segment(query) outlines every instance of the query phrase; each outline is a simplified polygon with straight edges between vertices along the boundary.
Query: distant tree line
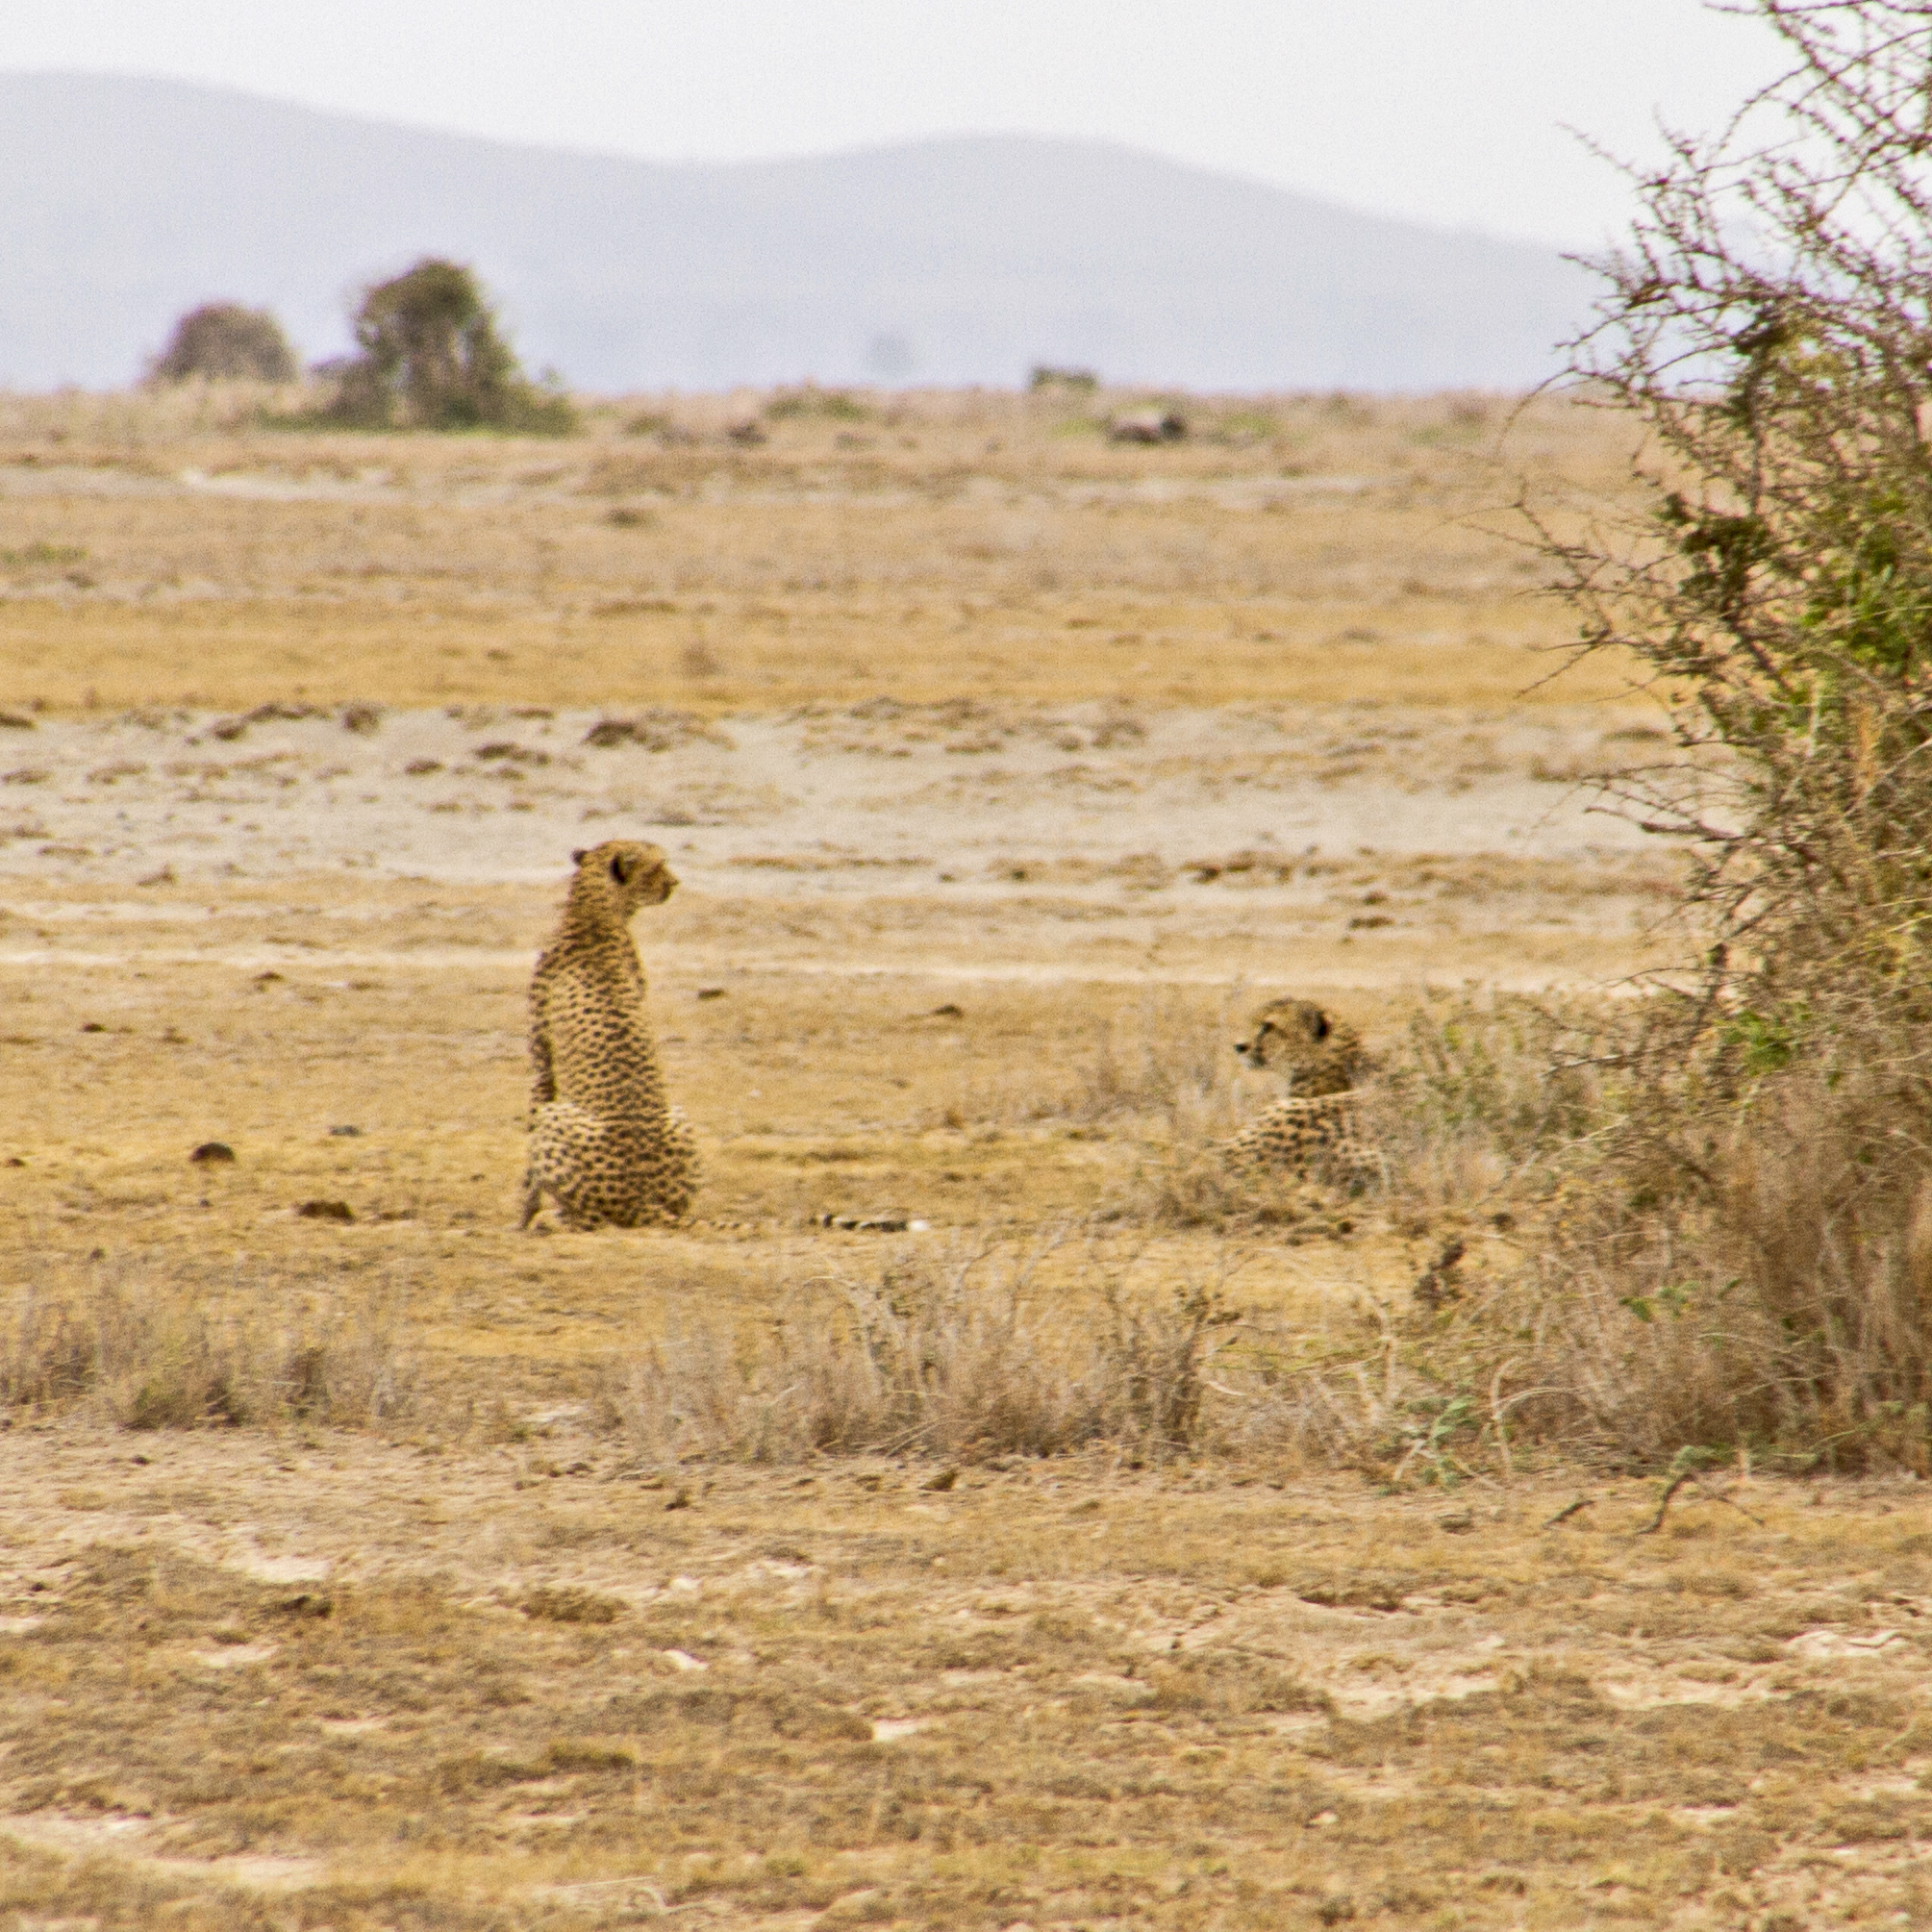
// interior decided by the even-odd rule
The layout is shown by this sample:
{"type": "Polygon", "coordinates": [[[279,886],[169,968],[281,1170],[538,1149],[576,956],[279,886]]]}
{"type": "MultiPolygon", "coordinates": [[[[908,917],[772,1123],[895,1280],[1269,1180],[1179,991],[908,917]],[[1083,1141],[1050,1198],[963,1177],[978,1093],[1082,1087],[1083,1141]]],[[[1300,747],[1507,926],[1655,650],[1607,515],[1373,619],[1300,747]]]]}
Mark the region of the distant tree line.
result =
{"type": "MultiPolygon", "coordinates": [[[[528,379],[473,268],[445,260],[425,257],[402,275],[365,288],[351,321],[359,353],[320,364],[314,372],[332,385],[332,392],[308,420],[364,429],[454,431],[486,428],[531,434],[566,434],[576,426],[576,412],[557,382],[528,379]]],[[[202,305],[180,317],[166,347],[150,364],[149,379],[159,383],[235,378],[287,383],[300,374],[298,361],[277,318],[269,312],[220,301],[202,305]]]]}

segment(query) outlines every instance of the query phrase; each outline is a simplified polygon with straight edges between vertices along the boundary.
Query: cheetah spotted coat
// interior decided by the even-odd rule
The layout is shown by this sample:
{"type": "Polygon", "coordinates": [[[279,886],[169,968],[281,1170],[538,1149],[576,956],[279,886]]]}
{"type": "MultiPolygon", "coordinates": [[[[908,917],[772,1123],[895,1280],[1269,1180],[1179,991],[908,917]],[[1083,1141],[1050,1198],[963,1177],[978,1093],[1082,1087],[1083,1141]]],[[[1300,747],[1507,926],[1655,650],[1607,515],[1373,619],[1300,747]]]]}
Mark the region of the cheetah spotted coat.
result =
{"type": "Polygon", "coordinates": [[[1380,1176],[1384,1165],[1378,1153],[1361,1136],[1358,1085],[1367,1066],[1358,1032],[1309,1001],[1284,997],[1263,1007],[1252,1018],[1247,1039],[1235,1042],[1235,1051],[1248,1066],[1288,1077],[1290,1093],[1220,1147],[1228,1165],[1316,1174],[1356,1185],[1380,1176]]]}
{"type": "Polygon", "coordinates": [[[669,1109],[646,1012],[646,986],[628,922],[642,906],[665,903],[677,885],[659,847],[641,842],[615,840],[575,854],[576,870],[557,932],[537,964],[530,991],[533,1082],[528,1167],[523,1189],[522,1225],[528,1227],[548,1193],[566,1226],[575,1228],[673,1221],[686,1214],[698,1178],[695,1145],[683,1117],[669,1109]]]}

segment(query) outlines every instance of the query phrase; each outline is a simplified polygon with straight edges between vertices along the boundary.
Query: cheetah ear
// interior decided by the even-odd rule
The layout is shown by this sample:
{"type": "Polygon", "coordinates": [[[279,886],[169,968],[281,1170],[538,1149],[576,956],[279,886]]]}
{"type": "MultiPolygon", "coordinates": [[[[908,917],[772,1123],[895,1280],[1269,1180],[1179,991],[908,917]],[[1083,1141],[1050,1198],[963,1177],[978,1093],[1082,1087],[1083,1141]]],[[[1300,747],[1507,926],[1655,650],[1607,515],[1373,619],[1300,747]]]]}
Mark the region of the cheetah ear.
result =
{"type": "Polygon", "coordinates": [[[628,883],[636,865],[624,854],[620,853],[613,856],[610,865],[610,871],[613,878],[621,884],[628,883]]]}
{"type": "Polygon", "coordinates": [[[1314,1034],[1317,1041],[1326,1039],[1331,1031],[1331,1023],[1325,1012],[1317,1012],[1314,1034]]]}
{"type": "Polygon", "coordinates": [[[574,849],[571,854],[572,865],[580,865],[587,855],[586,849],[574,849]]]}

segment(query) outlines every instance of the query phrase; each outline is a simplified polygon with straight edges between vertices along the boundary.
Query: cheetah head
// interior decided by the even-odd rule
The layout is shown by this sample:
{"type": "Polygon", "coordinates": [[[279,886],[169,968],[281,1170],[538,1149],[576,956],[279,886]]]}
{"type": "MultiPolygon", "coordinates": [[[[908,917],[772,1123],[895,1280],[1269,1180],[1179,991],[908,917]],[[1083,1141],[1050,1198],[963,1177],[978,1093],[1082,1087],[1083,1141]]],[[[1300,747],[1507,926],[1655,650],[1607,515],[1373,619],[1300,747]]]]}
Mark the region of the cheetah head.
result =
{"type": "Polygon", "coordinates": [[[628,920],[641,906],[665,903],[679,883],[668,867],[663,850],[652,843],[630,841],[608,841],[589,849],[575,851],[572,856],[577,868],[572,896],[581,891],[612,899],[620,917],[628,920]]]}
{"type": "Polygon", "coordinates": [[[1295,1091],[1307,1094],[1341,1091],[1356,1084],[1363,1070],[1364,1059],[1359,1037],[1351,1026],[1332,1018],[1323,1009],[1310,1001],[1290,997],[1269,1002],[1252,1016],[1247,1039],[1234,1042],[1234,1050],[1249,1066],[1286,1076],[1295,1091]]]}

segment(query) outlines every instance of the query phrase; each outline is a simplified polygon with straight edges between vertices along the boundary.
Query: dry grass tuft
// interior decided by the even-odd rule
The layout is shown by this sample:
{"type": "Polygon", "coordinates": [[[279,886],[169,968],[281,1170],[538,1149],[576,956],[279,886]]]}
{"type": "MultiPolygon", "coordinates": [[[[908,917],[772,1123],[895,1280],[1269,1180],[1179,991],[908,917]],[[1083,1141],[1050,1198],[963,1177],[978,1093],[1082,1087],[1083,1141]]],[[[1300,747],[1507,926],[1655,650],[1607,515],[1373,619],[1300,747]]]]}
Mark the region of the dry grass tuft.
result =
{"type": "Polygon", "coordinates": [[[1391,1192],[1410,1214],[1513,1212],[1546,1194],[1611,1105],[1600,1069],[1617,1046],[1622,1016],[1600,1002],[1575,999],[1561,1003],[1494,991],[1424,994],[1366,1094],[1367,1129],[1386,1156],[1391,1192]]]}
{"type": "Polygon", "coordinates": [[[576,1586],[558,1585],[538,1587],[524,1597],[520,1606],[526,1616],[539,1620],[565,1624],[602,1625],[615,1621],[623,1613],[624,1605],[618,1600],[576,1586]]]}
{"type": "Polygon", "coordinates": [[[1370,1297],[1298,1317],[1236,1306],[1227,1289],[1252,1249],[1238,1238],[1225,1244],[1216,1279],[1154,1293],[1128,1287],[1132,1260],[1094,1236],[1081,1251],[1016,1256],[981,1249],[939,1261],[905,1253],[868,1281],[819,1277],[784,1292],[781,1314],[756,1338],[704,1325],[668,1338],[604,1376],[595,1406],[597,1427],[623,1440],[643,1463],[792,1464],[820,1456],[894,1455],[941,1462],[935,1488],[949,1488],[958,1468],[1014,1456],[1047,1457],[1102,1448],[1133,1468],[1191,1457],[1274,1468],[1362,1468],[1390,1480],[1455,1483],[1469,1473],[1470,1403],[1418,1358],[1409,1323],[1370,1297]]]}
{"type": "Polygon", "coordinates": [[[1097,1031],[1091,1055],[1078,1069],[1078,1087],[1068,1105],[1075,1118],[1095,1122],[1142,1117],[1154,1122],[1178,1142],[1221,1137],[1235,1130],[1240,1117],[1239,1063],[1231,1048],[1253,998],[1235,989],[1211,1008],[1165,990],[1149,992],[1137,1009],[1114,1016],[1097,1031]]]}
{"type": "Polygon", "coordinates": [[[1240,1075],[1230,1046],[1244,1002],[1231,993],[1217,1017],[1172,1001],[1149,1001],[1135,1021],[1114,1023],[1082,1071],[1086,1117],[1139,1117],[1158,1144],[1117,1209],[1125,1216],[1179,1227],[1246,1231],[1316,1221],[1365,1192],[1404,1222],[1428,1223],[1446,1216],[1516,1216],[1553,1186],[1555,1173],[1599,1118],[1601,1081],[1594,1071],[1617,1017],[1585,1001],[1559,1007],[1511,993],[1424,993],[1401,1036],[1380,1055],[1359,1092],[1363,1133],[1384,1157],[1379,1179],[1352,1165],[1328,1172],[1317,1160],[1302,1176],[1231,1167],[1217,1157],[1217,1146],[1276,1096],[1267,1083],[1240,1075]]]}
{"type": "Polygon", "coordinates": [[[822,1277],[794,1289],[764,1336],[747,1341],[706,1326],[669,1337],[605,1378],[599,1404],[603,1426],[627,1438],[644,1457],[665,1463],[699,1459],[786,1464],[817,1454],[913,1453],[969,1463],[1004,1455],[1056,1455],[1104,1441],[1149,1459],[1202,1446],[1211,1433],[1205,1407],[1208,1370],[1234,1317],[1212,1288],[1185,1288],[1167,1301],[1131,1298],[1101,1266],[1092,1321],[1079,1321],[1039,1292],[1033,1277],[1054,1244],[1016,1258],[975,1249],[944,1261],[902,1254],[869,1281],[822,1277]]]}
{"type": "Polygon", "coordinates": [[[1117,1210],[1124,1217],[1180,1229],[1204,1229],[1227,1233],[1255,1232],[1275,1227],[1293,1228],[1334,1211],[1338,1194],[1346,1194],[1346,1189],[1325,1190],[1318,1175],[1290,1176],[1227,1165],[1212,1144],[1183,1144],[1146,1160],[1128,1186],[1125,1202],[1117,1210]]]}
{"type": "Polygon", "coordinates": [[[410,1409],[417,1395],[418,1366],[398,1334],[395,1311],[377,1297],[322,1315],[213,1317],[180,1295],[142,1293],[106,1282],[83,1297],[27,1296],[0,1340],[0,1409],[50,1411],[92,1408],[130,1429],[191,1428],[303,1421],[353,1426],[397,1419],[410,1409]]]}
{"type": "Polygon", "coordinates": [[[1147,1673],[1153,1695],[1150,1708],[1165,1713],[1210,1713],[1225,1717],[1244,1717],[1262,1714],[1332,1714],[1335,1705],[1327,1694],[1310,1689],[1272,1659],[1238,1650],[1220,1649],[1180,1653],[1150,1668],[1147,1673]]]}
{"type": "Polygon", "coordinates": [[[1749,1462],[1838,1470],[1932,1469],[1932,1205],[1922,1117],[1882,1063],[1822,1074],[1811,1067],[1777,1068],[1732,1094],[1727,1113],[1709,1105],[1711,1066],[1696,1063],[1658,1081],[1653,1061],[1618,1050],[1616,1016],[1559,1016],[1495,1003],[1483,1015],[1418,1016],[1407,1065],[1389,1075],[1382,1104],[1405,1107],[1393,1199],[1417,1226],[1510,1229],[1512,1244],[1467,1265],[1464,1238],[1445,1241],[1406,1301],[1369,1311],[1382,1329],[1312,1373],[1297,1409],[1303,1453],[1372,1463],[1396,1478],[1456,1479],[1533,1444],[1646,1467],[1749,1462]]]}
{"type": "Polygon", "coordinates": [[[1560,1440],[1601,1445],[1646,1464],[1679,1454],[1694,1462],[1744,1455],[1841,1468],[1932,1466],[1932,1206],[1917,1122],[1897,1117],[1874,1082],[1851,1078],[1835,1086],[1808,1072],[1767,1083],[1727,1136],[1702,1148],[1701,1174],[1636,1173],[1618,1159],[1575,1176],[1563,1192],[1550,1239],[1519,1276],[1450,1326],[1459,1343],[1507,1333],[1528,1339],[1512,1350],[1521,1422],[1560,1440]]]}

